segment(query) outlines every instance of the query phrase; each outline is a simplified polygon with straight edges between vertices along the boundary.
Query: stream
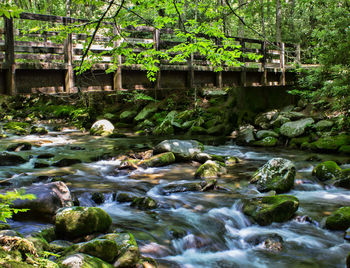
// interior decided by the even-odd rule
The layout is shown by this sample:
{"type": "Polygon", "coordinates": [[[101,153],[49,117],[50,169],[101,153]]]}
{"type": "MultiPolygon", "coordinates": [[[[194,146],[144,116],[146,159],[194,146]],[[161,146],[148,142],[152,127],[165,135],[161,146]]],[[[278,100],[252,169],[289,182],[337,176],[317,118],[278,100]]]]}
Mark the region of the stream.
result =
{"type": "MultiPolygon", "coordinates": [[[[5,151],[10,144],[25,141],[35,144],[31,150],[16,153],[30,160],[25,165],[0,167],[0,179],[9,179],[14,187],[45,183],[53,177],[60,177],[66,184],[82,206],[97,206],[91,199],[91,193],[96,192],[104,193],[106,200],[100,207],[110,214],[115,229],[130,231],[135,235],[143,255],[155,258],[160,267],[184,267],[188,268],[213,267],[344,267],[346,257],[350,249],[350,243],[343,239],[344,232],[330,231],[323,228],[324,218],[340,206],[350,206],[350,195],[348,190],[328,186],[321,183],[311,176],[312,167],[324,160],[335,160],[340,163],[342,168],[350,168],[350,159],[344,156],[320,154],[282,148],[261,148],[236,146],[231,140],[206,137],[190,137],[205,143],[205,152],[225,156],[235,156],[241,159],[240,163],[228,169],[228,173],[217,180],[221,189],[205,192],[190,192],[168,193],[163,188],[169,185],[187,182],[199,182],[193,177],[198,166],[194,163],[178,163],[160,168],[139,169],[129,172],[119,172],[115,170],[121,162],[112,157],[131,151],[145,151],[166,138],[154,137],[106,138],[92,136],[70,129],[59,132],[50,131],[48,135],[11,136],[0,140],[0,151],[5,151]],[[256,188],[248,183],[253,172],[273,157],[283,157],[291,160],[296,164],[297,174],[294,189],[288,193],[297,197],[301,202],[295,219],[284,223],[274,223],[268,226],[260,226],[251,222],[241,211],[241,199],[260,195],[256,188]],[[123,192],[139,196],[150,196],[160,204],[156,210],[144,211],[130,207],[130,203],[119,203],[113,199],[116,194],[123,192]],[[50,167],[44,168],[33,168],[38,156],[44,153],[49,153],[55,155],[47,160],[50,164],[65,157],[81,159],[83,163],[63,168],[50,167]],[[281,251],[269,251],[264,247],[260,237],[279,237],[283,239],[281,251]]],[[[51,225],[38,222],[21,222],[11,220],[12,228],[24,234],[44,228],[51,225]]],[[[189,137],[175,137],[179,139],[189,139],[189,137]]]]}

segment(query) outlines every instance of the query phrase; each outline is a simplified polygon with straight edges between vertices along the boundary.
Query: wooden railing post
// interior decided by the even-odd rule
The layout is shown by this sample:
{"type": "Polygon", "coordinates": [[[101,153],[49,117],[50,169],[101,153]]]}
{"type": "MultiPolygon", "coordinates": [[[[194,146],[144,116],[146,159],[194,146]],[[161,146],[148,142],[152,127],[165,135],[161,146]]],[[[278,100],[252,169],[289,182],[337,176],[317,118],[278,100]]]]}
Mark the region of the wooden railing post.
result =
{"type": "MultiPolygon", "coordinates": [[[[245,57],[242,57],[242,62],[243,64],[242,69],[240,75],[240,84],[242,87],[246,87],[247,86],[246,77],[246,68],[245,57]]],[[[241,38],[240,40],[241,50],[244,54],[245,52],[245,40],[244,42],[241,38]]]]}
{"type": "MultiPolygon", "coordinates": [[[[216,87],[221,89],[223,87],[222,72],[223,71],[219,71],[217,72],[216,73],[216,87]]],[[[222,42],[219,39],[217,42],[217,46],[219,47],[220,46],[222,42]]]]}
{"type": "Polygon", "coordinates": [[[5,56],[6,76],[5,80],[6,92],[10,95],[14,95],[17,93],[16,90],[15,78],[16,68],[15,62],[14,43],[14,33],[13,18],[7,19],[9,18],[4,17],[5,35],[5,56]]]}
{"type": "Polygon", "coordinates": [[[267,77],[266,60],[266,54],[267,50],[266,41],[263,41],[261,45],[261,48],[263,55],[261,63],[261,71],[262,75],[261,80],[261,85],[263,86],[267,85],[267,77]]]}
{"type": "MultiPolygon", "coordinates": [[[[155,28],[153,32],[153,40],[154,48],[157,52],[159,50],[160,38],[160,30],[155,28]]],[[[158,64],[159,69],[156,75],[155,89],[158,90],[160,89],[161,85],[161,75],[160,64],[158,64]]]]}
{"type": "Polygon", "coordinates": [[[286,43],[282,42],[280,48],[280,67],[281,71],[280,84],[284,86],[286,85],[285,68],[285,44],[286,43]]]}
{"type": "MultiPolygon", "coordinates": [[[[73,62],[73,47],[72,34],[70,33],[66,35],[68,36],[67,37],[64,42],[64,59],[66,67],[65,72],[65,92],[70,94],[73,90],[74,86],[74,81],[73,62]]],[[[67,18],[66,20],[65,18],[64,25],[68,25],[69,22],[67,18]]]]}
{"type": "MultiPolygon", "coordinates": [[[[114,73],[113,78],[113,90],[121,90],[122,88],[122,56],[118,54],[116,57],[117,57],[117,69],[114,73]]],[[[118,36],[118,38],[116,42],[114,42],[114,47],[120,47],[121,42],[120,37],[117,26],[115,25],[113,25],[113,34],[114,36],[118,36]]]]}

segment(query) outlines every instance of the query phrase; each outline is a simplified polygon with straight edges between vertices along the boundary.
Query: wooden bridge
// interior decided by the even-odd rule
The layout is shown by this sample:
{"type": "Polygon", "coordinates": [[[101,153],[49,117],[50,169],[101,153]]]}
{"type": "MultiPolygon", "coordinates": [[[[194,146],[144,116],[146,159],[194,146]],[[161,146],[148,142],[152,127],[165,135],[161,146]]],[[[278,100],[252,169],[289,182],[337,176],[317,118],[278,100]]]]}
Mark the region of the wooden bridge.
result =
{"type": "MultiPolygon", "coordinates": [[[[261,40],[234,37],[235,42],[241,45],[242,52],[252,52],[263,56],[259,61],[251,61],[245,57],[240,59],[244,64],[240,67],[224,67],[223,71],[214,72],[212,66],[200,55],[194,54],[184,64],[171,64],[164,60],[160,62],[156,82],[150,82],[146,76],[146,72],[138,65],[124,66],[125,59],[121,56],[117,56],[118,68],[114,73],[106,73],[111,61],[115,60],[108,51],[112,49],[110,39],[100,35],[96,35],[90,51],[97,53],[104,51],[107,53],[100,59],[99,64],[94,64],[91,70],[79,78],[81,90],[108,90],[131,89],[146,89],[150,88],[161,89],[173,88],[214,87],[219,88],[237,86],[269,86],[286,85],[294,82],[295,76],[290,70],[294,68],[296,63],[300,63],[300,47],[292,44],[265,42],[261,40]]],[[[19,18],[9,19],[4,17],[4,28],[0,30],[0,93],[14,95],[20,93],[32,93],[36,92],[49,93],[69,93],[77,91],[76,76],[73,70],[75,65],[81,60],[85,43],[88,37],[86,34],[68,34],[62,43],[50,41],[50,37],[58,36],[59,32],[49,31],[25,32],[20,25],[29,20],[51,25],[76,23],[88,21],[66,17],[26,13],[22,13],[19,18]]],[[[120,41],[130,44],[145,43],[151,43],[158,51],[180,43],[174,41],[172,30],[168,29],[159,30],[152,27],[143,26],[138,28],[130,27],[123,29],[129,32],[129,36],[120,41]]],[[[119,46],[120,42],[112,42],[112,46],[119,46]]]]}

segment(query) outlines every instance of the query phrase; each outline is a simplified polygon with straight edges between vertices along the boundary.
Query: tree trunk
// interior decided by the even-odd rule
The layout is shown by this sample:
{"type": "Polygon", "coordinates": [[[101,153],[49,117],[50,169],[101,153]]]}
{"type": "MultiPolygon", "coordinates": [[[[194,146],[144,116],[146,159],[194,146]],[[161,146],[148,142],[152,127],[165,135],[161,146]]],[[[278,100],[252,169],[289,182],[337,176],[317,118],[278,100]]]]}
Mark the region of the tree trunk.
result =
{"type": "Polygon", "coordinates": [[[265,40],[266,38],[265,22],[264,7],[264,1],[262,0],[260,0],[261,8],[261,19],[262,29],[262,33],[264,37],[265,40]]]}
{"type": "Polygon", "coordinates": [[[276,0],[276,40],[277,42],[281,42],[282,40],[281,33],[281,29],[282,13],[281,4],[281,0],[276,0]]]}

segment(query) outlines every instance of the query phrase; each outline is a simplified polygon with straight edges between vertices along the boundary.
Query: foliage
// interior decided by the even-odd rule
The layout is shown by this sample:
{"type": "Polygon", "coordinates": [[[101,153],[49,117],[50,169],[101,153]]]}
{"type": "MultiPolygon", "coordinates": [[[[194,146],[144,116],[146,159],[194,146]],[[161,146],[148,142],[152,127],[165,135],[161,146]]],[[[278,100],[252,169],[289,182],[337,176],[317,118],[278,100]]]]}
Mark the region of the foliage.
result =
{"type": "Polygon", "coordinates": [[[142,101],[156,101],[155,99],[150,96],[143,93],[142,91],[135,90],[133,91],[120,91],[116,94],[119,96],[120,96],[123,101],[132,103],[142,101]]]}
{"type": "Polygon", "coordinates": [[[16,191],[9,191],[4,194],[0,194],[1,203],[0,204],[0,221],[5,222],[6,222],[7,219],[11,218],[13,214],[15,214],[19,212],[25,212],[29,210],[27,209],[16,209],[11,207],[11,206],[16,199],[24,200],[25,199],[32,200],[36,198],[35,195],[31,194],[27,194],[26,195],[24,191],[20,191],[14,190],[16,191]]]}

